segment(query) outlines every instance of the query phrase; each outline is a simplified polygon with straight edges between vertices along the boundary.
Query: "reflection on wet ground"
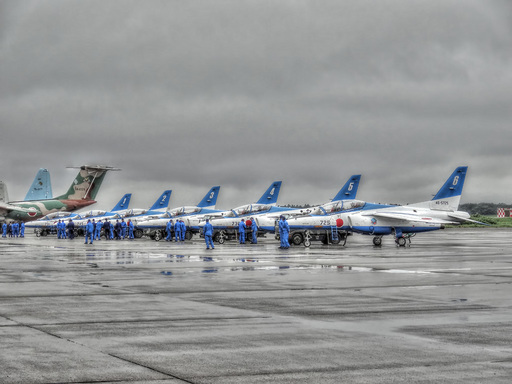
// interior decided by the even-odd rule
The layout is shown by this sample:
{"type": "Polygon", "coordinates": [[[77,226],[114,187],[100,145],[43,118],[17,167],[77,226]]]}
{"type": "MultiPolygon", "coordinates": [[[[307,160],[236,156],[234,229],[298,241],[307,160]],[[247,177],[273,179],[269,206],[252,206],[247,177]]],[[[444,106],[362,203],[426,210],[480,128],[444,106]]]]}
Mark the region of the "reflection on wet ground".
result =
{"type": "Polygon", "coordinates": [[[30,236],[23,240],[0,240],[0,335],[2,339],[0,382],[13,383],[90,382],[289,383],[323,382],[382,383],[384,378],[397,383],[426,382],[509,382],[512,375],[512,339],[510,335],[512,266],[509,250],[512,246],[512,230],[464,230],[458,229],[415,236],[410,247],[397,248],[391,238],[385,238],[382,247],[373,247],[371,237],[350,236],[345,247],[315,244],[310,248],[296,247],[281,251],[273,238],[263,239],[256,245],[228,243],[207,251],[202,240],[179,243],[155,242],[147,239],[114,242],[100,241],[85,246],[80,239],[70,241],[30,236]]]}

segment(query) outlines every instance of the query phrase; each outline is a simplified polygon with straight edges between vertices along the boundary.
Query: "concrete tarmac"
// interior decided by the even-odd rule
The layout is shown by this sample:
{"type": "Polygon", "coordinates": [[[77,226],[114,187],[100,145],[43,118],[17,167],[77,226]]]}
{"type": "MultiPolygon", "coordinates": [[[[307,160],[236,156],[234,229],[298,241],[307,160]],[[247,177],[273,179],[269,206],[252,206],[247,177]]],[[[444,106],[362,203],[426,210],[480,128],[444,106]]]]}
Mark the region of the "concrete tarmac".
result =
{"type": "Polygon", "coordinates": [[[99,241],[86,246],[81,237],[72,241],[28,234],[24,239],[0,239],[0,383],[408,383],[510,383],[512,379],[512,229],[450,229],[417,235],[408,248],[398,248],[391,237],[384,238],[383,247],[373,247],[371,237],[351,235],[345,247],[315,243],[309,248],[278,249],[279,243],[268,235],[256,245],[231,242],[207,251],[201,238],[182,243],[149,240],[99,241]]]}

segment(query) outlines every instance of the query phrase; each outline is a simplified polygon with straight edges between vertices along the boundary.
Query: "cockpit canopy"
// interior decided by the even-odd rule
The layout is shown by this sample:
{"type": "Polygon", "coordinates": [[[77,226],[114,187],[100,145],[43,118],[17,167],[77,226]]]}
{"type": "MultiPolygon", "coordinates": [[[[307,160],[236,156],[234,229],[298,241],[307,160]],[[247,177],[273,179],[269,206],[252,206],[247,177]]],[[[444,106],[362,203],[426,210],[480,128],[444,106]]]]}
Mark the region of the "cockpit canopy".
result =
{"type": "Polygon", "coordinates": [[[70,212],[66,212],[58,211],[60,212],[55,212],[48,214],[40,219],[39,218],[40,221],[45,220],[60,219],[65,218],[78,216],[76,215],[78,214],[70,212]]]}
{"type": "Polygon", "coordinates": [[[224,216],[227,217],[237,217],[252,214],[270,210],[271,206],[272,205],[262,204],[249,204],[230,210],[232,211],[228,213],[224,216]]]}
{"type": "Polygon", "coordinates": [[[365,204],[365,201],[355,200],[337,200],[339,201],[330,202],[318,207],[311,212],[311,215],[328,215],[345,211],[353,210],[362,208],[365,204]]]}
{"type": "Polygon", "coordinates": [[[175,217],[197,213],[201,211],[201,207],[191,206],[185,206],[181,207],[172,209],[167,212],[168,217],[175,217]]]}

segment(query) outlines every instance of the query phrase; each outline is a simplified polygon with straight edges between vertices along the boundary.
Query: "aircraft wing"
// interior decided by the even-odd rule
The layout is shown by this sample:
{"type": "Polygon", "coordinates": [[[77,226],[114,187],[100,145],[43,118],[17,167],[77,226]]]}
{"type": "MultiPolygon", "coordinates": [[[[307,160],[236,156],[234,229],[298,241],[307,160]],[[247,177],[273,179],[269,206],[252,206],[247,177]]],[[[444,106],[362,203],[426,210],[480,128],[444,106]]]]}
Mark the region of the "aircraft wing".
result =
{"type": "Polygon", "coordinates": [[[383,213],[376,212],[378,213],[372,213],[364,214],[364,216],[371,216],[379,218],[400,221],[404,221],[422,223],[441,224],[439,225],[448,224],[460,224],[460,221],[452,221],[435,218],[424,216],[418,216],[406,214],[394,213],[389,213],[381,212],[383,213]]]}
{"type": "Polygon", "coordinates": [[[462,221],[478,224],[488,226],[490,226],[490,224],[485,223],[474,220],[460,216],[454,214],[450,214],[449,217],[453,218],[459,221],[459,223],[462,221]]]}
{"type": "Polygon", "coordinates": [[[26,208],[24,208],[10,204],[3,202],[0,201],[0,214],[9,212],[15,210],[23,212],[31,212],[31,210],[26,208]]]}

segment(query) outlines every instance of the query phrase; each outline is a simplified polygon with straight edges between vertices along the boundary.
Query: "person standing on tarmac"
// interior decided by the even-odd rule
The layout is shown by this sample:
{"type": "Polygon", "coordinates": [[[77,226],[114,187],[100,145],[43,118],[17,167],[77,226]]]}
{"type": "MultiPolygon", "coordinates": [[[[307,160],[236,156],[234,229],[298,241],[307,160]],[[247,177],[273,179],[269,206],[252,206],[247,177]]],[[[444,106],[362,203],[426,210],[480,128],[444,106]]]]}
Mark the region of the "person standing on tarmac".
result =
{"type": "Polygon", "coordinates": [[[242,218],[240,222],[238,227],[239,233],[239,240],[240,244],[245,244],[245,233],[246,225],[243,218],[242,218]]]}
{"type": "Polygon", "coordinates": [[[283,215],[281,215],[280,218],[279,225],[280,243],[280,248],[283,249],[288,249],[290,246],[288,239],[289,235],[289,225],[283,215]]]}
{"type": "Polygon", "coordinates": [[[110,239],[110,224],[107,219],[105,219],[102,227],[104,231],[106,241],[110,239]]]}
{"type": "Polygon", "coordinates": [[[94,230],[94,226],[90,219],[87,223],[86,226],[85,243],[86,245],[89,238],[90,244],[93,244],[94,230]]]}
{"type": "Polygon", "coordinates": [[[251,243],[253,244],[257,244],[257,235],[258,227],[254,219],[255,218],[251,218],[251,224],[252,238],[251,243]]]}
{"type": "Polygon", "coordinates": [[[98,221],[95,228],[95,240],[100,240],[101,238],[101,231],[103,224],[104,223],[100,220],[98,220],[98,221]]]}
{"type": "Polygon", "coordinates": [[[24,222],[21,222],[20,227],[20,237],[24,238],[25,224],[24,222]]]}
{"type": "Polygon", "coordinates": [[[129,218],[128,222],[127,227],[128,225],[128,238],[130,239],[134,239],[134,225],[129,218]]]}
{"type": "Polygon", "coordinates": [[[121,224],[122,236],[121,234],[122,239],[125,239],[126,237],[126,233],[127,225],[123,218],[121,222],[121,224]]]}
{"type": "Polygon", "coordinates": [[[173,224],[172,220],[169,220],[166,225],[166,236],[165,240],[168,241],[172,241],[172,230],[173,224]]]}
{"type": "Polygon", "coordinates": [[[175,241],[177,242],[181,240],[181,224],[179,220],[177,219],[174,226],[175,236],[175,241]]]}
{"type": "Polygon", "coordinates": [[[185,241],[186,229],[187,231],[186,225],[183,220],[180,220],[181,230],[181,241],[185,241]]]}
{"type": "Polygon", "coordinates": [[[72,220],[73,219],[69,219],[69,221],[67,225],[68,237],[71,241],[74,237],[74,224],[72,220]]]}
{"type": "Polygon", "coordinates": [[[210,244],[211,246],[212,251],[214,249],[214,245],[212,237],[213,233],[213,227],[211,223],[210,224],[209,219],[206,219],[206,223],[203,229],[203,233],[205,238],[206,245],[206,249],[211,249],[209,248],[210,244]]]}
{"type": "Polygon", "coordinates": [[[2,226],[2,237],[5,238],[6,238],[7,234],[7,225],[5,221],[2,226]]]}

